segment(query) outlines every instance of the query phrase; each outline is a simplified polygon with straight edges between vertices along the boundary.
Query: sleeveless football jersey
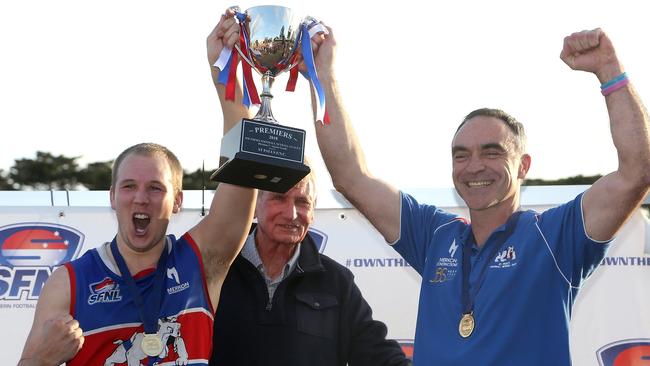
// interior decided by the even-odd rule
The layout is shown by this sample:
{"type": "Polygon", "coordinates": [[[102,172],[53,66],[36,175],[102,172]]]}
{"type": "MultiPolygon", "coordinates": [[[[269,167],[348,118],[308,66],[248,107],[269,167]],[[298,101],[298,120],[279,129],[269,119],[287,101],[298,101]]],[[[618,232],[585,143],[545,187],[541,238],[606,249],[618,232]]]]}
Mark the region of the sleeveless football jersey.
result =
{"type": "MultiPolygon", "coordinates": [[[[109,258],[109,243],[88,251],[81,257],[65,265],[70,276],[71,294],[70,314],[79,321],[85,337],[84,345],[75,357],[66,364],[73,366],[93,366],[170,364],[207,365],[212,349],[213,311],[208,295],[201,255],[198,248],[188,233],[178,240],[172,235],[167,235],[166,246],[168,255],[161,307],[158,318],[158,335],[163,345],[163,351],[155,357],[146,356],[140,346],[143,335],[142,321],[126,282],[118,275],[116,266],[109,258]]],[[[149,269],[134,276],[146,308],[152,295],[155,271],[149,269]]]]}

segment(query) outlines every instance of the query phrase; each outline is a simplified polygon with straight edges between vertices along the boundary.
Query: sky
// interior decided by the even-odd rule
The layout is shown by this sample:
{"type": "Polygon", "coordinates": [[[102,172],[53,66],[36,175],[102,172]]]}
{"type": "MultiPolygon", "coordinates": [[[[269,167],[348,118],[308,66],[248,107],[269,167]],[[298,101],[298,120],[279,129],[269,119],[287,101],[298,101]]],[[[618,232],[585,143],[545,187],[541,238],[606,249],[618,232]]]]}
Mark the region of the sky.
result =
{"type": "MultiPolygon", "coordinates": [[[[572,32],[600,27],[608,33],[632,81],[642,98],[650,99],[650,47],[650,23],[642,1],[443,1],[358,2],[334,0],[317,2],[275,1],[333,26],[338,46],[336,66],[343,101],[360,138],[371,172],[400,188],[451,187],[450,141],[458,124],[467,113],[481,107],[502,108],[525,124],[533,163],[528,178],[555,179],[575,175],[606,174],[616,168],[616,154],[610,137],[606,107],[595,75],[570,70],[559,58],[564,37],[572,32]]],[[[145,0],[84,1],[69,0],[53,1],[35,0],[0,2],[0,122],[3,127],[0,148],[0,169],[8,170],[18,158],[34,158],[36,150],[78,158],[81,164],[112,159],[127,146],[146,141],[161,143],[177,153],[186,170],[217,166],[222,123],[217,95],[211,82],[204,41],[227,6],[239,5],[243,10],[261,3],[244,2],[145,0]]],[[[307,130],[307,153],[315,162],[321,186],[331,187],[319,155],[313,132],[308,83],[300,78],[295,94],[284,92],[287,74],[279,75],[273,88],[272,110],[279,123],[307,130]]]]}

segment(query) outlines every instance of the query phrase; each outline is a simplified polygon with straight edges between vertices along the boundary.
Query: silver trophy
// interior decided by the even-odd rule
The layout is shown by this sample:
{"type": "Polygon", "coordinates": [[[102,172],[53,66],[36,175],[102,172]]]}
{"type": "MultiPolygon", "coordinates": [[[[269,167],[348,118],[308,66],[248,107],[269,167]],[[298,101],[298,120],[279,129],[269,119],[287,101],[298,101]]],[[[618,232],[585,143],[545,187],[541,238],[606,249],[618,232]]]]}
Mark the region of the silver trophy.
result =
{"type": "Polygon", "coordinates": [[[275,77],[285,71],[296,66],[300,59],[298,52],[300,42],[302,21],[291,9],[280,6],[258,6],[246,10],[246,20],[241,24],[242,32],[246,38],[244,50],[238,44],[236,48],[243,61],[247,63],[262,76],[261,108],[253,119],[243,119],[222,138],[220,168],[210,177],[213,180],[277,192],[286,192],[311,171],[304,163],[305,130],[280,125],[273,116],[270,103],[273,97],[270,91],[275,77]]]}

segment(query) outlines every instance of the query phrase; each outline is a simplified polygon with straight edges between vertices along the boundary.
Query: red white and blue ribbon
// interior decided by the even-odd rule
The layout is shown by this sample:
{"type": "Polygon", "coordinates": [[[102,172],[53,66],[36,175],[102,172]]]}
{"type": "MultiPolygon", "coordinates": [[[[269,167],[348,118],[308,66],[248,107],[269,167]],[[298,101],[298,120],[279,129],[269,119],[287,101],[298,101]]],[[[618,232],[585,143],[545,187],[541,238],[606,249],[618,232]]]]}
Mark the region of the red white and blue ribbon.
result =
{"type": "MultiPolygon", "coordinates": [[[[220,69],[220,74],[218,78],[218,83],[225,85],[226,89],[225,100],[235,101],[236,71],[239,61],[238,53],[231,48],[224,47],[221,52],[214,66],[220,69]]],[[[243,96],[242,103],[248,107],[252,104],[261,104],[257,90],[252,77],[251,66],[245,61],[242,62],[243,96]]],[[[248,35],[245,27],[246,13],[236,12],[235,16],[240,24],[240,38],[239,43],[240,49],[249,60],[251,59],[248,53],[248,35]]]]}
{"type": "MultiPolygon", "coordinates": [[[[329,117],[326,111],[325,94],[316,71],[311,43],[311,38],[316,34],[321,32],[328,33],[327,28],[317,21],[309,23],[302,23],[300,29],[300,34],[293,49],[301,42],[302,56],[308,72],[302,74],[310,83],[317,97],[317,121],[329,125],[329,117]]],[[[220,69],[218,83],[225,85],[226,89],[225,99],[235,101],[236,70],[239,62],[239,56],[230,48],[224,47],[221,52],[214,66],[220,69]]],[[[242,63],[243,85],[243,98],[242,103],[248,107],[252,104],[262,104],[252,76],[252,67],[244,59],[242,63]]],[[[235,16],[240,24],[240,32],[239,49],[248,60],[253,60],[249,53],[249,36],[245,27],[246,13],[236,12],[235,16]]],[[[299,71],[297,65],[291,69],[286,91],[294,91],[299,71]]],[[[294,64],[298,56],[294,55],[287,63],[289,65],[294,64]]],[[[261,73],[267,71],[262,69],[261,73]]]]}

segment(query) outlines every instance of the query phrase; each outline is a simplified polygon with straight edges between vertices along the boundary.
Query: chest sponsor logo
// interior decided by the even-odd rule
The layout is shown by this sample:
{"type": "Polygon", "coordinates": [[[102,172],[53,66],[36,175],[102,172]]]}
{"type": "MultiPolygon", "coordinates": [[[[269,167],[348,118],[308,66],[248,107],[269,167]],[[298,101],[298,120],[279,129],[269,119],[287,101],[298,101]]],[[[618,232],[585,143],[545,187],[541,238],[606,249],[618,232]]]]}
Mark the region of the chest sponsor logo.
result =
{"type": "Polygon", "coordinates": [[[455,256],[459,246],[454,239],[450,245],[448,251],[450,257],[441,257],[437,260],[433,275],[429,282],[432,283],[440,283],[445,282],[454,278],[458,271],[458,265],[459,261],[455,256]]]}
{"type": "Polygon", "coordinates": [[[49,223],[19,223],[0,227],[0,303],[4,300],[38,300],[44,284],[55,268],[77,257],[84,241],[84,235],[79,231],[71,227],[49,223]]]}
{"type": "Polygon", "coordinates": [[[122,300],[119,284],[109,277],[105,277],[103,280],[93,283],[89,285],[91,293],[89,296],[87,301],[90,306],[97,303],[107,303],[118,302],[122,300]]]}
{"type": "Polygon", "coordinates": [[[600,348],[597,352],[598,361],[600,366],[641,366],[650,365],[650,339],[631,339],[627,340],[623,340],[608,344],[600,348]]]}
{"type": "Polygon", "coordinates": [[[190,287],[189,282],[185,281],[186,282],[181,283],[179,274],[175,267],[167,268],[167,278],[175,281],[176,285],[167,288],[167,293],[171,295],[185,290],[190,287]]]}
{"type": "Polygon", "coordinates": [[[491,263],[490,268],[508,268],[516,266],[517,262],[516,260],[517,258],[516,252],[514,246],[508,246],[507,248],[497,253],[494,259],[492,265],[491,263]]]}

